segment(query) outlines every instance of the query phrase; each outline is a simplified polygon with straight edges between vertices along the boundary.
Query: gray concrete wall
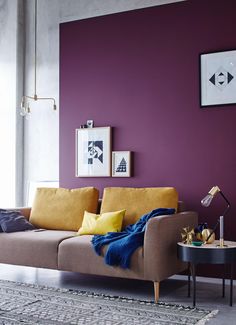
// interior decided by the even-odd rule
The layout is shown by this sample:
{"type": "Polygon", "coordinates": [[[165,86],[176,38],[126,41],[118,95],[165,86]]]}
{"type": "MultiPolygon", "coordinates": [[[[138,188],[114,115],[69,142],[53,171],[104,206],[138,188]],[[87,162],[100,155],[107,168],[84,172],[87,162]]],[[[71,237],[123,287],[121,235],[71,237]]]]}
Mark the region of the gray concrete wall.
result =
{"type": "Polygon", "coordinates": [[[15,133],[16,135],[16,146],[15,151],[16,155],[15,166],[15,204],[17,206],[22,206],[24,199],[24,191],[23,189],[24,179],[24,119],[20,116],[19,111],[19,104],[21,100],[22,95],[24,91],[24,72],[25,50],[25,23],[24,25],[25,17],[24,13],[25,11],[24,0],[19,0],[17,1],[16,38],[16,87],[16,101],[14,109],[15,109],[16,127],[15,133]]]}
{"type": "Polygon", "coordinates": [[[17,22],[18,13],[17,0],[7,1],[9,0],[0,0],[0,153],[1,157],[0,162],[0,207],[7,207],[15,204],[15,183],[16,167],[15,160],[16,154],[15,150],[16,130],[16,83],[17,75],[16,71],[17,63],[16,65],[17,53],[17,22]]]}
{"type": "MultiPolygon", "coordinates": [[[[183,0],[79,0],[38,0],[38,72],[37,91],[39,96],[46,96],[55,97],[59,109],[59,23],[107,14],[174,2],[179,2],[183,0]]],[[[42,103],[38,102],[31,105],[32,110],[31,119],[25,120],[24,129],[24,192],[26,201],[28,184],[33,181],[58,180],[59,174],[59,116],[58,111],[54,112],[50,103],[42,103]]],[[[25,94],[29,95],[33,95],[34,34],[34,1],[30,0],[26,0],[25,25],[26,23],[26,45],[25,68],[25,94]]]]}

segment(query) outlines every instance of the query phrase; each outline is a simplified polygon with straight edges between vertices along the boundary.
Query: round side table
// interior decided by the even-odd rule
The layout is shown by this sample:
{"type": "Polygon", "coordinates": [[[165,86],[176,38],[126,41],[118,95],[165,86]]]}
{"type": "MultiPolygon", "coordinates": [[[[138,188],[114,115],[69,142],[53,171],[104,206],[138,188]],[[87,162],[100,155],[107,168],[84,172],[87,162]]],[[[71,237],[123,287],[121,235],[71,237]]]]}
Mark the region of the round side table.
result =
{"type": "MultiPolygon", "coordinates": [[[[219,241],[215,241],[215,242],[211,244],[207,244],[200,246],[196,246],[185,244],[180,241],[177,245],[177,251],[178,257],[181,261],[188,262],[191,269],[193,284],[193,308],[196,304],[196,264],[230,264],[231,273],[230,282],[230,306],[234,305],[233,304],[233,267],[236,260],[236,242],[228,241],[224,242],[227,247],[216,247],[219,245],[219,241]]],[[[225,275],[222,278],[222,296],[225,297],[225,275]]],[[[190,296],[190,274],[188,277],[188,296],[190,296]]]]}

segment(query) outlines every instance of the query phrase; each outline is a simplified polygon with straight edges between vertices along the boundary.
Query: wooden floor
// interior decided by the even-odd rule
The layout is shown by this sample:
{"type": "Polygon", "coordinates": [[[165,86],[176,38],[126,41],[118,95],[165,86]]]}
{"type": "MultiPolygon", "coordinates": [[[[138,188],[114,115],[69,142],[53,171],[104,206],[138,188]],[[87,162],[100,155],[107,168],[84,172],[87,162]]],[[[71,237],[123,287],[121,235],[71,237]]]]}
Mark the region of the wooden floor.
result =
{"type": "MultiPolygon", "coordinates": [[[[54,270],[40,269],[0,264],[0,279],[20,282],[31,283],[55,287],[77,289],[86,291],[134,298],[148,300],[154,300],[153,282],[151,282],[95,276],[90,276],[76,273],[55,271],[54,270]]],[[[231,325],[236,324],[236,287],[234,284],[234,297],[235,305],[232,307],[229,306],[229,284],[226,280],[226,296],[223,300],[221,296],[221,283],[218,279],[202,278],[197,278],[197,307],[211,310],[218,309],[220,313],[206,324],[223,325],[231,325]]],[[[184,276],[175,276],[160,283],[160,296],[159,301],[188,306],[192,305],[192,299],[187,297],[187,278],[184,276]]]]}

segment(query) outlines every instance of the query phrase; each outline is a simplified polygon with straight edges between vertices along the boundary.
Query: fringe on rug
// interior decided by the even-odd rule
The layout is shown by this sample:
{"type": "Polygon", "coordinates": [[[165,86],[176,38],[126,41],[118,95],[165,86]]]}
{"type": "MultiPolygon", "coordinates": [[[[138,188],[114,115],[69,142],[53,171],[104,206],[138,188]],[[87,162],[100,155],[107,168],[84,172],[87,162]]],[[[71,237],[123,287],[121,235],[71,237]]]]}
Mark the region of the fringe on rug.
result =
{"type": "Polygon", "coordinates": [[[207,315],[196,323],[196,325],[205,325],[206,323],[207,322],[212,318],[216,316],[218,314],[219,310],[214,310],[209,314],[207,315]]]}

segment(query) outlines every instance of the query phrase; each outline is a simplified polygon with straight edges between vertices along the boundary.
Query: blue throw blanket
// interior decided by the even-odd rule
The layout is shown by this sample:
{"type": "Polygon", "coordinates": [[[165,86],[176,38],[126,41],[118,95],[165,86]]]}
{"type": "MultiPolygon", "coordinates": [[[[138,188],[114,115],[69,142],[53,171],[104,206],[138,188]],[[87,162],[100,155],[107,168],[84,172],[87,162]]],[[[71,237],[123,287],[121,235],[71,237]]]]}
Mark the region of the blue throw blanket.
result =
{"type": "Polygon", "coordinates": [[[129,268],[131,256],[138,247],[143,246],[144,239],[144,235],[146,227],[148,220],[154,217],[162,215],[169,215],[175,213],[175,209],[158,208],[142,216],[135,224],[127,226],[122,232],[110,232],[105,235],[96,235],[92,238],[92,242],[95,252],[99,255],[101,255],[101,251],[103,246],[109,244],[104,258],[106,264],[111,265],[118,265],[125,269],[125,268],[129,268]]]}

